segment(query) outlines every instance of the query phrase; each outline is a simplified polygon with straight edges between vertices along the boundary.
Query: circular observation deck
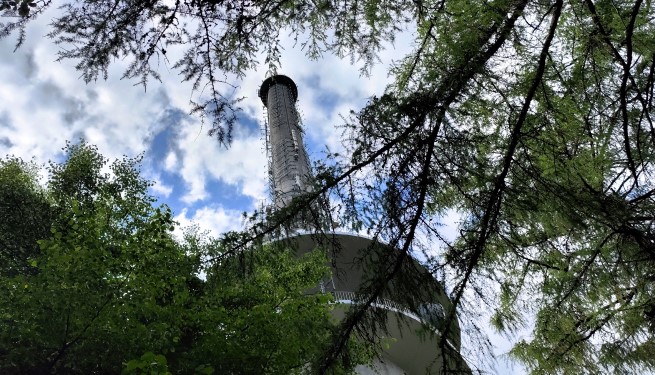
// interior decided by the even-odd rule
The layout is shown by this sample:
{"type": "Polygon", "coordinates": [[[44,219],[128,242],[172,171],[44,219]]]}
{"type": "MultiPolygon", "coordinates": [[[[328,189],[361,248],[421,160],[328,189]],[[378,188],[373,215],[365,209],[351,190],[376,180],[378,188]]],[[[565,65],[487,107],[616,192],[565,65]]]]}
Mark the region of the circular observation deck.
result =
{"type": "Polygon", "coordinates": [[[260,88],[258,94],[259,98],[263,101],[264,106],[268,107],[268,91],[272,86],[277,84],[281,84],[289,88],[291,92],[294,102],[297,101],[298,95],[298,91],[297,87],[295,83],[292,79],[285,75],[275,75],[265,79],[260,88]]]}
{"type": "MultiPolygon", "coordinates": [[[[369,366],[359,366],[356,370],[358,374],[399,374],[416,375],[430,373],[440,373],[443,368],[443,357],[439,349],[438,325],[444,323],[444,314],[452,305],[439,283],[430,276],[434,283],[431,301],[420,308],[418,313],[414,312],[397,302],[382,296],[374,301],[370,307],[384,310],[387,320],[388,336],[383,338],[389,345],[384,349],[381,360],[369,366]]],[[[367,279],[360,260],[365,251],[372,251],[374,247],[387,251],[395,251],[388,246],[359,235],[343,233],[329,233],[329,244],[323,244],[332,260],[332,278],[321,284],[320,289],[333,295],[336,304],[331,314],[338,319],[342,319],[352,305],[358,304],[362,297],[357,294],[363,281],[367,279]]],[[[319,246],[314,236],[308,233],[299,233],[282,240],[287,241],[295,250],[298,255],[314,250],[319,246]]],[[[449,348],[456,354],[452,363],[457,363],[463,374],[472,373],[459,354],[460,346],[460,330],[456,318],[450,328],[450,337],[447,341],[449,348]]],[[[414,260],[414,269],[427,275],[428,271],[414,260]]]]}

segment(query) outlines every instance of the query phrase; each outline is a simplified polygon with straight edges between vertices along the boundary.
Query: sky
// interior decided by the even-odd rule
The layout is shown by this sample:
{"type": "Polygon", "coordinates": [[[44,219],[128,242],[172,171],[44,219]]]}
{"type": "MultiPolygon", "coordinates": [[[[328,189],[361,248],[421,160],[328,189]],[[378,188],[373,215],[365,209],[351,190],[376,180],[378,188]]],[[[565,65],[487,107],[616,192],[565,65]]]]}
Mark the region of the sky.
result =
{"type": "MultiPolygon", "coordinates": [[[[97,146],[101,154],[110,159],[143,155],[142,175],[154,182],[152,193],[173,209],[176,220],[183,226],[194,224],[214,234],[241,229],[242,214],[261,206],[267,200],[266,171],[267,164],[261,129],[264,111],[256,90],[265,78],[266,66],[248,72],[243,79],[234,82],[238,87],[234,95],[245,98],[241,104],[242,110],[231,147],[225,148],[207,134],[208,126],[189,114],[189,99],[198,99],[192,92],[191,84],[183,82],[175,70],[165,64],[160,65],[161,82],[151,81],[146,89],[132,81],[120,79],[125,68],[125,62],[115,61],[111,66],[108,79],[86,84],[75,69],[75,61],[55,61],[58,48],[46,36],[49,20],[57,11],[53,8],[28,26],[26,43],[14,53],[15,37],[0,39],[0,156],[12,155],[40,163],[63,160],[62,148],[67,141],[76,142],[82,139],[97,146]]],[[[406,32],[380,53],[380,60],[366,77],[360,75],[361,65],[328,54],[318,61],[309,61],[299,47],[294,45],[290,37],[282,36],[284,49],[279,73],[288,75],[296,82],[299,91],[298,108],[303,120],[309,156],[314,160],[323,157],[326,148],[335,151],[341,150],[339,125],[342,121],[340,116],[362,107],[370,96],[382,94],[390,79],[387,74],[389,64],[408,53],[412,46],[412,33],[406,32]]],[[[507,364],[501,359],[496,368],[498,374],[525,374],[521,366],[507,364]]],[[[508,341],[494,334],[491,339],[498,347],[495,353],[502,354],[508,350],[508,341]]]]}

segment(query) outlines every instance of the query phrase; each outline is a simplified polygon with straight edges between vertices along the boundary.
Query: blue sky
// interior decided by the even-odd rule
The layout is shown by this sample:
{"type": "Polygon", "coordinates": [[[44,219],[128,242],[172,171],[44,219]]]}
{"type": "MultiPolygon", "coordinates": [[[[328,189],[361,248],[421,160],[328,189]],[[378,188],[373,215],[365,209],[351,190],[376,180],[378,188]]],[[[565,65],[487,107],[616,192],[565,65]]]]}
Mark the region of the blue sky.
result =
{"type": "MultiPolygon", "coordinates": [[[[53,8],[29,26],[27,42],[13,54],[15,38],[0,39],[0,115],[0,155],[11,154],[43,163],[62,158],[61,149],[67,140],[74,141],[82,138],[98,146],[101,153],[110,158],[144,154],[144,175],[156,182],[153,192],[174,209],[181,223],[201,218],[199,225],[216,233],[240,227],[240,213],[256,208],[267,198],[266,181],[266,161],[261,132],[263,107],[257,95],[258,87],[265,78],[266,66],[250,71],[242,80],[232,79],[238,87],[234,95],[245,98],[232,145],[228,150],[207,136],[208,124],[202,125],[197,118],[188,115],[190,99],[197,100],[199,93],[193,93],[189,82],[181,82],[175,70],[163,63],[160,67],[162,82],[152,81],[145,90],[134,82],[120,79],[125,68],[125,62],[118,60],[111,65],[108,79],[87,84],[80,80],[73,61],[55,62],[58,48],[46,38],[48,20],[57,10],[53,8]],[[220,223],[207,221],[210,211],[224,218],[220,223]]],[[[386,69],[392,58],[409,49],[409,36],[381,54],[381,62],[374,67],[369,78],[360,76],[360,65],[328,55],[319,61],[309,61],[299,48],[294,48],[292,39],[281,37],[286,49],[282,57],[281,73],[291,76],[298,85],[300,93],[298,105],[305,127],[305,142],[311,157],[320,158],[327,147],[336,152],[340,149],[339,130],[334,127],[342,122],[339,116],[364,105],[369,96],[382,93],[388,81],[386,69]]],[[[182,51],[171,50],[171,62],[182,51]]]]}
{"type": "MultiPolygon", "coordinates": [[[[189,83],[181,82],[175,70],[164,64],[160,67],[162,83],[152,81],[146,90],[133,82],[120,79],[125,66],[121,60],[111,66],[108,80],[86,84],[80,79],[72,61],[55,62],[57,47],[46,38],[48,20],[57,10],[53,8],[29,27],[27,42],[13,54],[15,38],[0,39],[0,155],[13,155],[41,163],[62,158],[61,149],[67,140],[75,141],[81,138],[97,146],[102,154],[111,159],[126,155],[132,157],[144,153],[143,175],[156,182],[151,191],[173,209],[177,221],[184,225],[193,223],[216,234],[241,228],[241,212],[251,211],[267,199],[265,151],[260,128],[263,117],[263,107],[257,95],[257,88],[265,78],[266,67],[248,72],[242,80],[233,80],[238,87],[235,96],[244,97],[239,124],[235,129],[234,141],[229,149],[220,146],[216,140],[207,136],[207,123],[203,127],[198,119],[189,115],[189,99],[197,99],[189,83]]],[[[412,48],[412,34],[408,32],[399,37],[394,46],[387,46],[367,78],[360,75],[361,65],[328,54],[318,61],[309,61],[299,47],[294,48],[292,38],[282,38],[285,47],[280,73],[288,75],[296,82],[299,89],[298,107],[305,127],[305,138],[310,158],[321,158],[326,147],[335,152],[341,150],[340,133],[336,126],[341,123],[340,114],[346,115],[364,105],[368,97],[381,94],[389,80],[387,69],[394,59],[403,57],[412,48]]],[[[509,368],[501,360],[496,369],[499,374],[524,374],[519,367],[509,368]]],[[[508,349],[508,341],[494,335],[491,340],[497,344],[499,355],[508,349]]],[[[174,62],[176,51],[169,51],[174,62]]]]}

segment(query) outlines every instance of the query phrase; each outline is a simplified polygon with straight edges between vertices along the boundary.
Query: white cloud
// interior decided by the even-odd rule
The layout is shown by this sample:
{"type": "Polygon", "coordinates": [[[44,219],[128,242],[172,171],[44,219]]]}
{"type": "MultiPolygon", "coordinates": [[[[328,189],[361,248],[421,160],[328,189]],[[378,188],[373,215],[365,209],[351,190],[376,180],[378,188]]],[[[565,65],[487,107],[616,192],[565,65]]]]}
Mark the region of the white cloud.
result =
{"type": "Polygon", "coordinates": [[[152,178],[153,184],[150,188],[157,194],[167,198],[173,191],[173,187],[169,185],[164,184],[159,178],[154,178],[153,180],[152,178]]]}
{"type": "MultiPolygon", "coordinates": [[[[13,41],[6,39],[0,40],[1,55],[0,62],[0,102],[3,108],[11,111],[7,123],[0,127],[0,139],[8,140],[0,145],[0,153],[9,153],[26,158],[34,157],[41,163],[56,156],[66,141],[82,137],[97,145],[101,153],[110,158],[116,158],[123,155],[134,156],[146,149],[147,136],[159,125],[155,120],[167,105],[164,92],[155,84],[146,95],[142,88],[134,87],[132,82],[122,81],[113,73],[109,80],[87,85],[78,78],[79,73],[74,70],[74,62],[54,62],[57,47],[49,41],[44,43],[40,36],[34,34],[34,30],[43,30],[43,25],[37,23],[31,26],[27,43],[12,55],[4,52],[13,48],[13,41]]],[[[38,21],[42,23],[48,18],[42,18],[38,21]]]]}
{"type": "Polygon", "coordinates": [[[170,151],[166,156],[164,160],[164,166],[165,170],[170,171],[174,171],[177,166],[178,159],[176,154],[174,151],[170,151]]]}
{"type": "Polygon", "coordinates": [[[259,137],[237,134],[229,150],[220,146],[215,139],[206,136],[198,133],[197,129],[186,128],[181,133],[178,139],[180,152],[180,166],[179,173],[187,184],[188,190],[182,199],[185,203],[191,203],[209,198],[209,194],[206,190],[206,184],[211,179],[238,186],[242,194],[257,200],[265,199],[266,183],[266,160],[262,141],[259,137]]]}
{"type": "Polygon", "coordinates": [[[237,231],[243,229],[243,217],[241,211],[233,210],[226,210],[221,207],[204,207],[195,211],[190,217],[187,209],[183,209],[181,213],[173,218],[180,224],[176,230],[175,235],[181,237],[182,229],[196,224],[201,231],[208,231],[213,237],[229,231],[237,231]]]}

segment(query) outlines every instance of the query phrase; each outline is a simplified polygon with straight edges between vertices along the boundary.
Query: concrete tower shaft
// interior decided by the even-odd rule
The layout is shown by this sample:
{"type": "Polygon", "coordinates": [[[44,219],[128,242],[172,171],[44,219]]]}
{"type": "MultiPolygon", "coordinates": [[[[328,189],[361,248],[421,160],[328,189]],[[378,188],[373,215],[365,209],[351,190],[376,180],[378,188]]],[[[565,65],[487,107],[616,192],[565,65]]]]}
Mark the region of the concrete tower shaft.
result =
{"type": "Polygon", "coordinates": [[[299,123],[299,118],[295,104],[297,97],[297,88],[294,82],[289,77],[282,75],[276,75],[266,79],[262,84],[259,91],[259,96],[268,111],[268,127],[267,132],[270,163],[269,169],[275,208],[280,209],[286,207],[294,197],[309,190],[311,177],[308,158],[303,141],[303,133],[299,123]]]}
{"type": "MultiPolygon", "coordinates": [[[[386,314],[388,330],[378,339],[394,343],[381,352],[381,357],[370,364],[357,366],[355,372],[361,375],[418,375],[428,373],[441,373],[447,365],[460,369],[463,374],[472,373],[459,354],[460,344],[460,331],[457,319],[452,322],[446,342],[448,349],[447,355],[440,350],[440,325],[444,325],[444,313],[452,310],[452,305],[443,288],[422,265],[413,260],[406,263],[404,272],[414,272],[426,290],[420,293],[423,302],[411,309],[400,298],[389,291],[379,295],[368,307],[380,314],[386,314]]],[[[362,259],[385,259],[392,255],[399,254],[399,250],[361,235],[338,232],[325,232],[316,236],[312,230],[314,221],[308,221],[301,210],[291,222],[283,246],[295,249],[298,256],[311,251],[327,251],[332,269],[330,280],[323,280],[313,293],[317,290],[333,293],[334,305],[330,313],[338,320],[344,319],[352,307],[369,298],[362,286],[370,280],[370,271],[362,259]]],[[[259,90],[259,96],[267,109],[266,144],[269,161],[270,182],[275,208],[286,208],[295,197],[310,190],[312,186],[308,157],[303,142],[303,134],[295,104],[298,94],[296,84],[288,76],[276,75],[265,79],[259,90]]],[[[320,218],[322,211],[316,209],[313,213],[320,218]]]]}

